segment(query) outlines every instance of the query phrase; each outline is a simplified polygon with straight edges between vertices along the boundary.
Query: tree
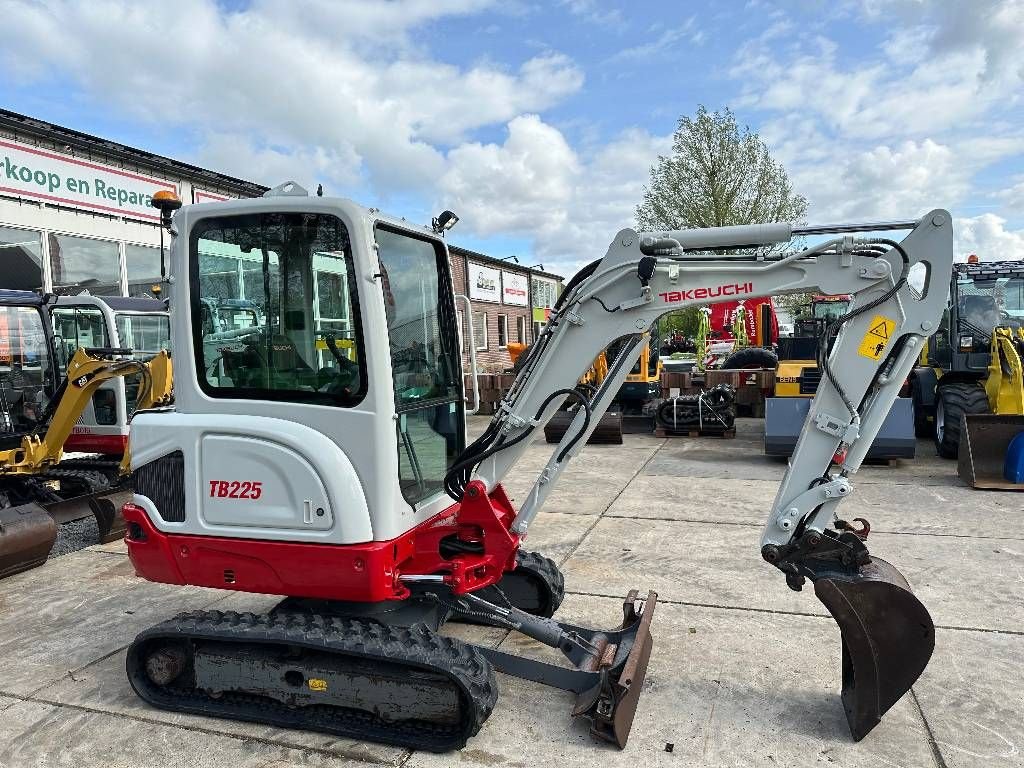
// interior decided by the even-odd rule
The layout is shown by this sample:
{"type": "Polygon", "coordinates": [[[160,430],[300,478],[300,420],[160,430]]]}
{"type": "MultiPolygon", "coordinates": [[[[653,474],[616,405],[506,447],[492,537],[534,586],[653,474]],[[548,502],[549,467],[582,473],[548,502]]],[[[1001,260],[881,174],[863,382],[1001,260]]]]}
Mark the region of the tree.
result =
{"type": "MultiPolygon", "coordinates": [[[[758,135],[745,126],[741,130],[729,108],[711,113],[702,105],[694,117],[681,117],[674,135],[671,155],[659,157],[635,214],[639,229],[652,230],[722,226],[785,221],[802,222],[808,200],[794,191],[784,167],[772,157],[767,147],[758,135]]],[[[809,302],[809,293],[780,297],[780,305],[791,311],[809,302]]],[[[680,319],[680,325],[696,330],[697,317],[695,307],[693,312],[680,319]]]]}
{"type": "Polygon", "coordinates": [[[801,220],[807,209],[807,199],[794,192],[784,167],[772,157],[763,141],[746,126],[740,129],[731,110],[710,113],[701,105],[694,117],[681,117],[674,135],[671,155],[659,157],[651,172],[650,184],[645,187],[643,201],[635,211],[639,228],[649,230],[706,227],[801,220]]]}

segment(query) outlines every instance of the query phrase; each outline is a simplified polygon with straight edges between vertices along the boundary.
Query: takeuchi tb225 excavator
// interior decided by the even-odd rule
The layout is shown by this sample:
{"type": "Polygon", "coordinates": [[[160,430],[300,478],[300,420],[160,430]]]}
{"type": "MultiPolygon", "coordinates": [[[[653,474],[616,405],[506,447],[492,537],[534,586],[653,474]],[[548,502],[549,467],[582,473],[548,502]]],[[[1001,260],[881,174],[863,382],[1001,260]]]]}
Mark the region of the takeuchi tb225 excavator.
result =
{"type": "Polygon", "coordinates": [[[157,708],[302,728],[433,751],[457,750],[482,727],[496,703],[496,670],[573,692],[573,715],[589,719],[594,736],[625,746],[651,654],[656,594],[629,592],[620,628],[598,630],[553,620],[565,589],[557,565],[523,546],[546,498],[619,389],[658,317],[728,283],[756,296],[812,291],[853,296],[805,426],[764,528],[760,555],[797,591],[808,581],[841,628],[843,702],[854,738],[862,738],[919,677],[933,650],[933,621],[896,568],[868,551],[863,530],[836,517],[866,451],[943,309],[952,260],[951,219],[942,209],[912,221],[821,227],[774,224],[685,231],[617,233],[606,254],[572,277],[496,415],[478,438],[467,444],[454,299],[442,215],[427,229],[344,200],[309,196],[289,183],[258,199],[186,206],[158,199],[171,234],[169,288],[176,367],[174,406],[137,413],[131,425],[134,502],[125,506],[128,551],[138,574],[152,581],[282,595],[283,601],[266,615],[197,610],[141,631],[127,652],[127,675],[137,694],[157,708]],[[566,397],[579,401],[574,420],[527,495],[515,507],[500,483],[566,397]],[[203,301],[230,288],[259,306],[262,325],[241,344],[204,343],[201,321],[203,301]],[[566,664],[556,665],[445,637],[437,630],[451,619],[491,624],[521,633],[562,652],[566,664]],[[584,394],[576,384],[600,351],[623,339],[598,391],[584,394]],[[794,236],[834,235],[816,246],[786,254],[722,255],[715,252],[785,244],[794,236]],[[240,279],[224,284],[224,259],[236,259],[240,279]],[[901,242],[856,232],[910,230],[901,242]],[[907,275],[924,270],[924,292],[912,290],[907,275]],[[889,330],[881,343],[870,332],[881,323],[889,330]]]}

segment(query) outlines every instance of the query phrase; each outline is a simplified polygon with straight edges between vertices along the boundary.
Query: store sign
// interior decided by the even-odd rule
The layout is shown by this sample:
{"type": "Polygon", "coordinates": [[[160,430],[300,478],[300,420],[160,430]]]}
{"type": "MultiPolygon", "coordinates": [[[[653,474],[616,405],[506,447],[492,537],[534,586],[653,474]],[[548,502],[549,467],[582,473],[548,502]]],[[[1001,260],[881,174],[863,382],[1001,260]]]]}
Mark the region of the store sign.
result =
{"type": "Polygon", "coordinates": [[[224,202],[232,198],[222,195],[194,188],[193,189],[193,202],[197,204],[216,202],[224,202]]]}
{"type": "Polygon", "coordinates": [[[158,221],[159,215],[150,204],[153,194],[161,190],[177,191],[176,184],[104,165],[0,139],[0,193],[42,200],[72,207],[96,210],[139,219],[158,221]]]}
{"type": "Polygon", "coordinates": [[[502,285],[502,300],[504,304],[518,306],[527,306],[529,301],[529,286],[528,277],[524,275],[511,272],[504,271],[501,273],[502,285]]]}
{"type": "Polygon", "coordinates": [[[469,295],[470,299],[500,303],[501,295],[501,284],[500,279],[501,275],[499,270],[481,265],[467,262],[469,295]]]}

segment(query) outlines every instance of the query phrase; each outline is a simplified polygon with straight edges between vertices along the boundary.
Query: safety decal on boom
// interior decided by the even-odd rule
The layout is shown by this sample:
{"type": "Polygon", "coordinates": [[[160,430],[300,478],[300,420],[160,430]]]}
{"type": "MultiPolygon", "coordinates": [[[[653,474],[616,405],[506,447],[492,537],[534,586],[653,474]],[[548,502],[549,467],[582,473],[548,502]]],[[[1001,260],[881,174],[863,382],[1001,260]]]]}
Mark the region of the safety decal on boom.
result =
{"type": "Polygon", "coordinates": [[[873,360],[879,360],[890,339],[896,327],[896,321],[881,315],[876,315],[871,322],[858,349],[859,354],[873,360]]]}

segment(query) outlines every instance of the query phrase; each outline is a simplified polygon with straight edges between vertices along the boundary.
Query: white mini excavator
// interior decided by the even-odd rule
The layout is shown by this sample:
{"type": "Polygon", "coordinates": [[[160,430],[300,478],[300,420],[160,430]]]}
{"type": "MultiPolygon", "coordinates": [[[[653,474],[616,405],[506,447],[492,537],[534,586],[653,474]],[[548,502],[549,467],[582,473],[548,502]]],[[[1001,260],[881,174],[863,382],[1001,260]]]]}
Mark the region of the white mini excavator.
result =
{"type": "Polygon", "coordinates": [[[592,735],[623,747],[629,734],[651,652],[655,593],[628,593],[621,628],[597,630],[553,620],[564,593],[562,576],[553,561],[522,548],[528,532],[561,473],[584,445],[639,355],[658,316],[723,293],[758,296],[811,291],[852,296],[804,428],[765,524],[760,555],[797,591],[808,581],[839,625],[842,639],[842,697],[853,738],[861,739],[909,688],[927,665],[935,642],[932,620],[897,569],[866,549],[867,526],[845,523],[836,512],[885,416],[944,308],[952,261],[951,216],[940,209],[910,221],[816,227],[774,224],[663,232],[619,231],[606,254],[571,278],[498,412],[480,436],[467,445],[457,321],[444,229],[455,217],[446,211],[426,229],[343,200],[311,196],[291,182],[259,198],[183,207],[171,198],[156,200],[172,238],[168,284],[176,365],[174,406],[138,412],[131,426],[133,501],[124,508],[130,556],[138,575],[153,581],[280,595],[283,601],[265,615],[198,610],[141,631],[127,653],[127,675],[138,695],[158,708],[295,727],[438,752],[460,748],[483,726],[497,699],[496,670],[575,693],[573,715],[589,719],[592,735]],[[514,507],[500,484],[566,397],[579,403],[572,423],[522,503],[514,507]],[[567,663],[555,665],[446,637],[437,630],[448,619],[486,623],[519,632],[561,651],[567,663]],[[201,310],[209,298],[249,302],[260,322],[227,341],[206,337],[201,310]],[[616,340],[619,350],[597,392],[580,390],[576,383],[598,354],[616,340]],[[775,247],[799,236],[825,236],[814,246],[781,255],[775,247]],[[899,243],[885,233],[910,230],[899,243]]]}

